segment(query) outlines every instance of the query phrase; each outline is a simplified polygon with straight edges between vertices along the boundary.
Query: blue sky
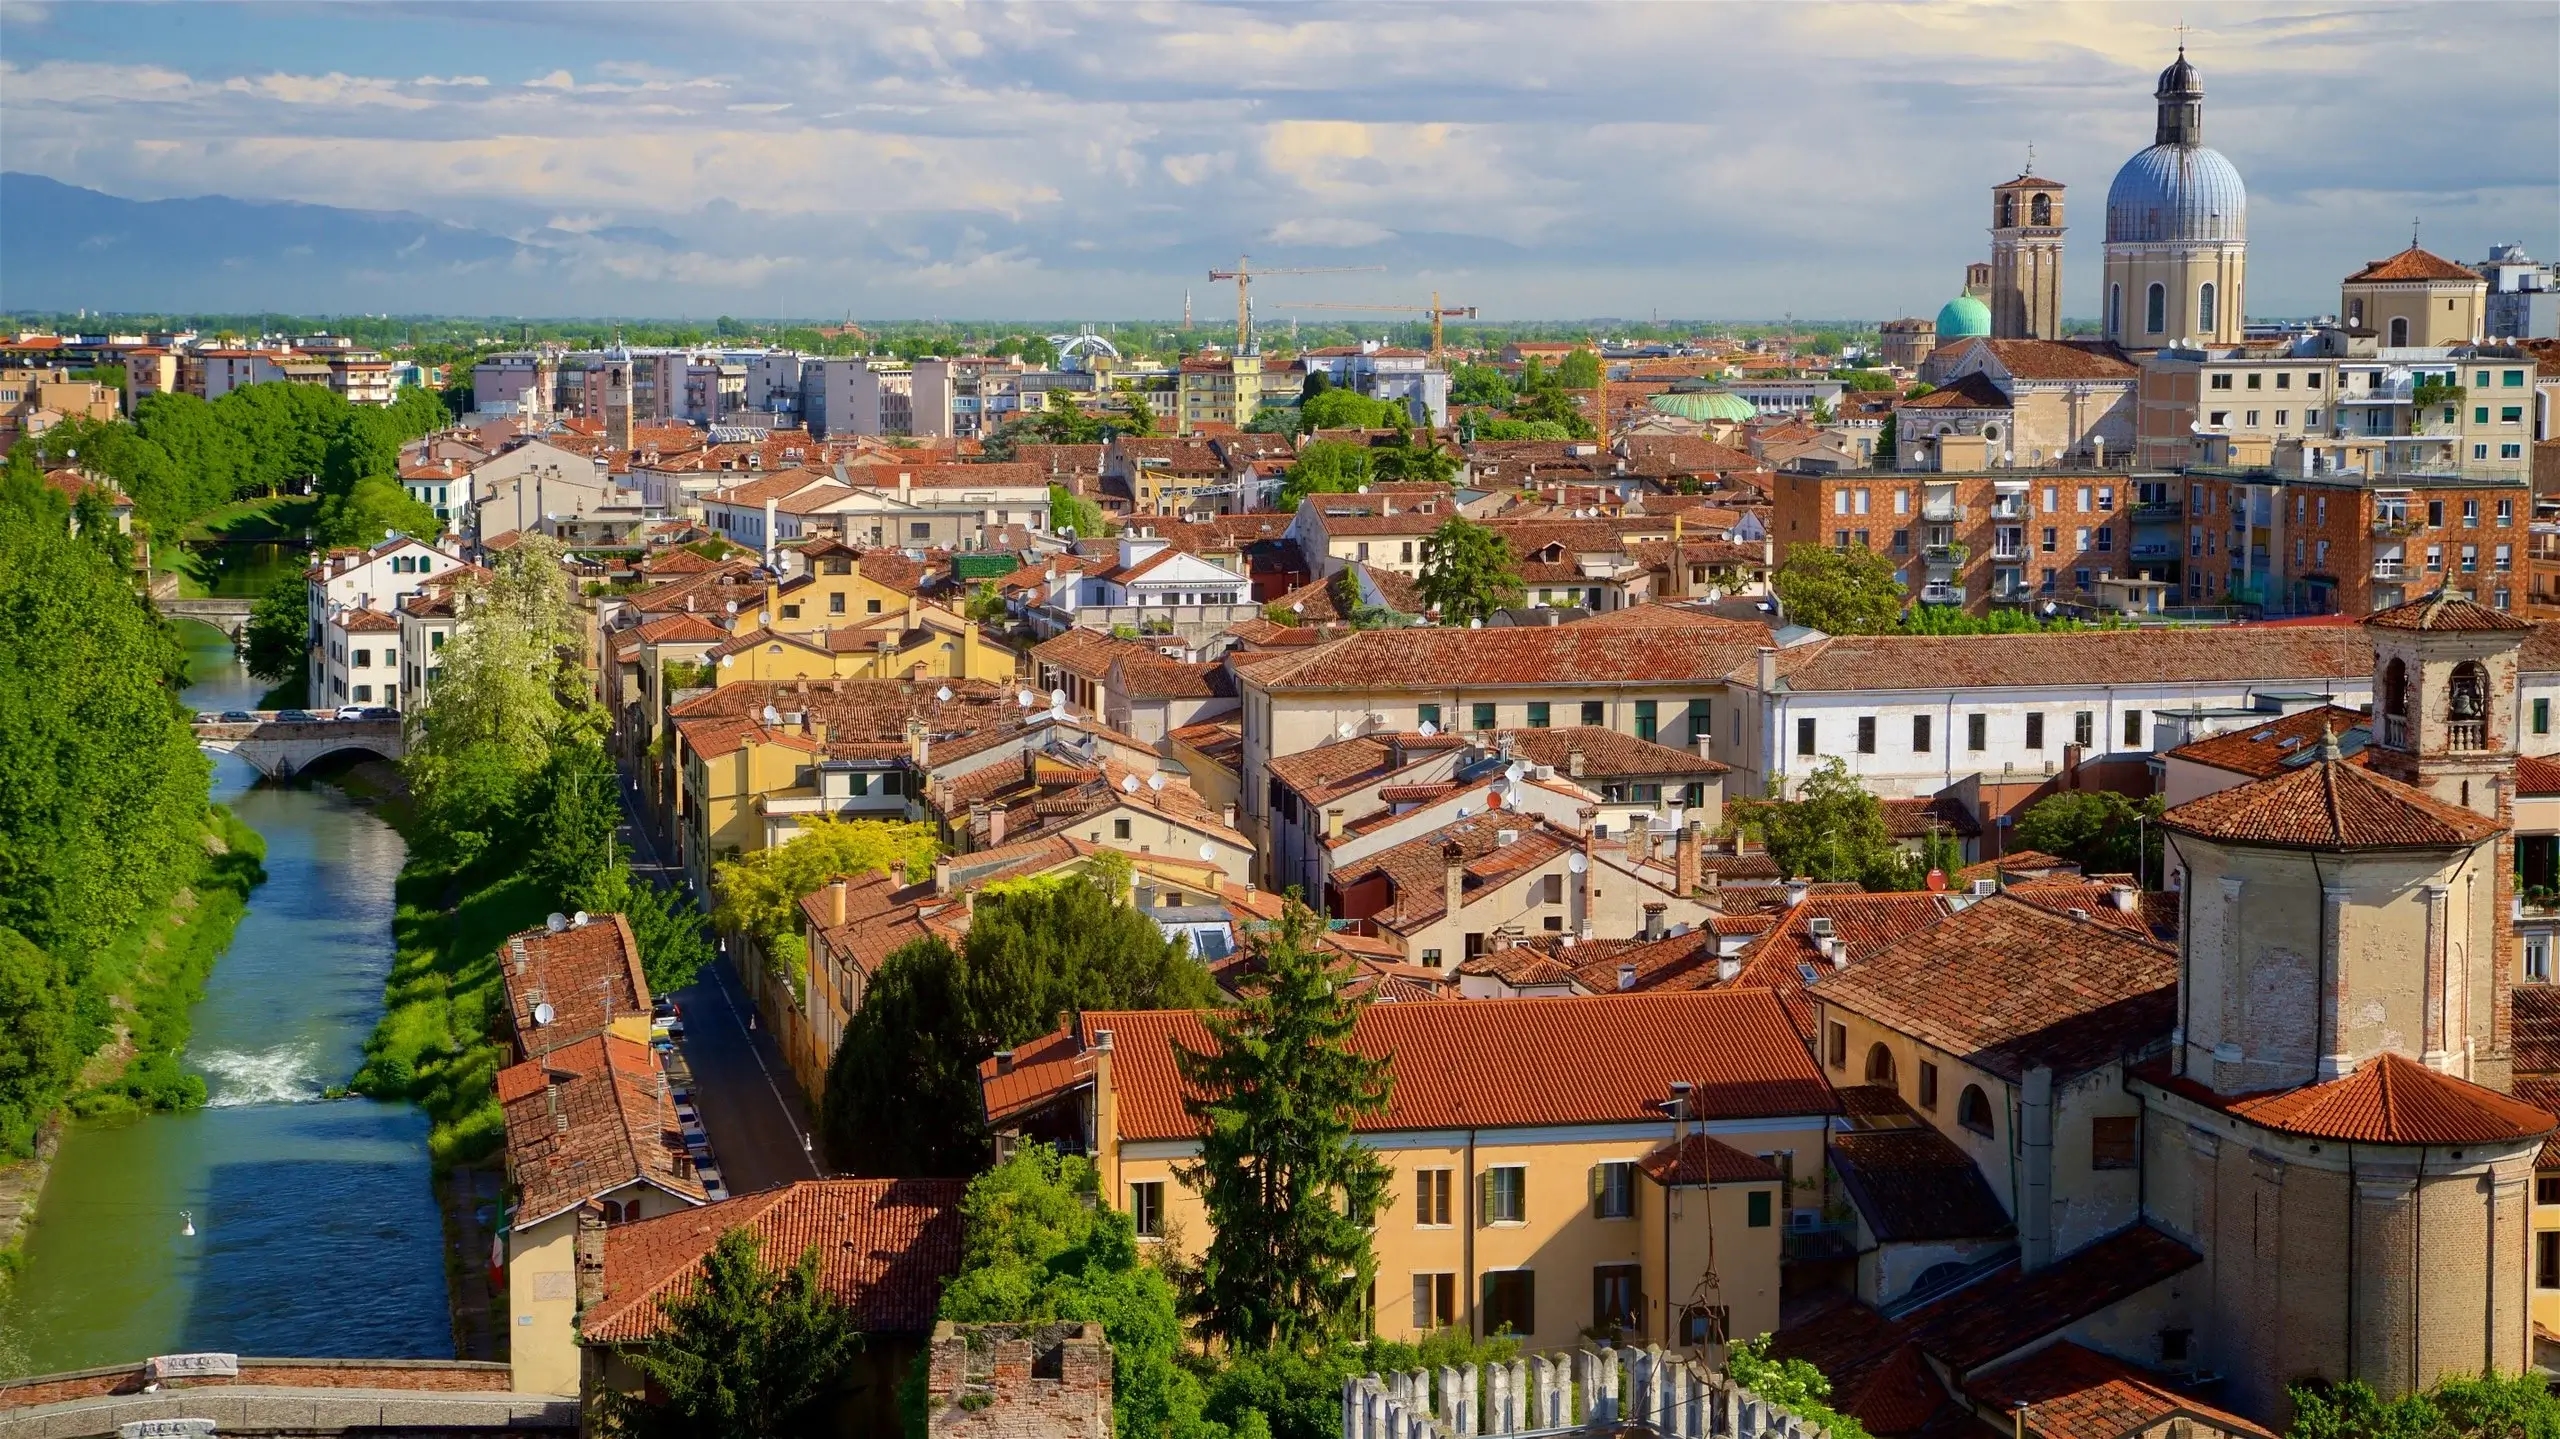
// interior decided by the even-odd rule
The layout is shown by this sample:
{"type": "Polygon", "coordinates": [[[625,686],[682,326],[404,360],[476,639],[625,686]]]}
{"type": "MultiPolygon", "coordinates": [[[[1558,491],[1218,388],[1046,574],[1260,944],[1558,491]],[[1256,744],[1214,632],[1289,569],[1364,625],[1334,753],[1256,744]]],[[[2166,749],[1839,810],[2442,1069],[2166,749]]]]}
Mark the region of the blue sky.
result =
{"type": "MultiPolygon", "coordinates": [[[[1385,265],[1386,272],[1271,281],[1260,290],[1264,319],[1286,319],[1288,298],[1420,303],[1433,289],[1488,316],[1877,317],[1934,310],[1984,249],[1988,186],[2017,172],[2032,142],[2038,171],[2071,186],[2066,311],[2094,313],[2104,190],[2117,164],[2151,138],[2151,87],[2184,19],[2208,92],[2207,140],[2232,158],[2251,187],[2251,311],[2297,315],[2334,308],[2338,276],[2405,243],[2417,216],[2430,249],[2465,260],[2508,240],[2560,254],[2560,8],[2542,3],[2270,4],[1029,4],[36,5],[0,0],[0,166],[139,199],[211,194],[406,211],[536,242],[558,268],[490,280],[491,309],[649,313],[1116,316],[1232,310],[1202,270],[1247,252],[1266,265],[1385,265]]],[[[380,308],[462,307],[389,278],[380,308]]]]}

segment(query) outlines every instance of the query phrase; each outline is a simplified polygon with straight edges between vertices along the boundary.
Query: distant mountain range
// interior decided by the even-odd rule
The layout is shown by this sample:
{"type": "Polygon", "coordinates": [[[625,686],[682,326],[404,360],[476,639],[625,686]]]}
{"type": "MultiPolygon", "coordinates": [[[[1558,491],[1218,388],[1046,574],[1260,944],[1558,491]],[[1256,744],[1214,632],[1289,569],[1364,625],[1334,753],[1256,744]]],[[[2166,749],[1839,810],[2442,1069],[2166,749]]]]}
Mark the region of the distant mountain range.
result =
{"type": "MultiPolygon", "coordinates": [[[[559,232],[560,245],[529,243],[403,211],[371,211],[215,196],[147,201],[126,199],[23,172],[0,172],[0,309],[229,312],[413,312],[443,306],[486,313],[512,310],[536,296],[556,294],[573,247],[588,238],[559,232]]],[[[636,230],[614,236],[615,241],[652,246],[673,242],[659,232],[636,230]]]]}

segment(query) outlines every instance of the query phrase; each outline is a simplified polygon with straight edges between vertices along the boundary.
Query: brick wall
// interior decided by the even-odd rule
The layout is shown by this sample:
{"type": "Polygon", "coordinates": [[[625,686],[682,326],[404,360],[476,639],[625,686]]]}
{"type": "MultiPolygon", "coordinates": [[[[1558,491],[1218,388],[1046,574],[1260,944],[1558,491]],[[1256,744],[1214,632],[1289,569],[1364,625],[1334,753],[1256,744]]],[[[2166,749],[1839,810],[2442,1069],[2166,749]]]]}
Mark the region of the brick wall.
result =
{"type": "Polygon", "coordinates": [[[931,1345],[927,1406],[931,1439],[1105,1439],[1111,1427],[1112,1376],[1110,1351],[1098,1325],[1075,1323],[1039,1325],[958,1325],[946,1322],[936,1326],[931,1345]]]}
{"type": "MultiPolygon", "coordinates": [[[[400,1390],[439,1393],[504,1392],[511,1388],[508,1365],[461,1361],[424,1361],[243,1358],[238,1377],[196,1377],[173,1380],[162,1387],[169,1389],[246,1385],[312,1389],[345,1388],[400,1390]]],[[[142,1365],[126,1365],[51,1375],[0,1385],[0,1410],[118,1394],[140,1394],[147,1380],[142,1365]]]]}

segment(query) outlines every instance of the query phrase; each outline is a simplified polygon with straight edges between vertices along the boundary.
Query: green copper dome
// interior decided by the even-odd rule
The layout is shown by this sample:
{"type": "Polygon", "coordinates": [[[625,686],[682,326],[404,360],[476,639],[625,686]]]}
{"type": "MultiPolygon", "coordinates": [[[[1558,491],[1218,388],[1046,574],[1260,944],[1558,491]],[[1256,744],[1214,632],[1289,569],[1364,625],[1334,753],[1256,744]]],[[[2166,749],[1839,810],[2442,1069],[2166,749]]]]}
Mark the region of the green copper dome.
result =
{"type": "Polygon", "coordinates": [[[1757,412],[1751,402],[1726,390],[1706,389],[1666,393],[1650,397],[1647,404],[1657,412],[1697,422],[1746,422],[1756,418],[1757,412]]]}
{"type": "Polygon", "coordinates": [[[1960,295],[1945,304],[1938,314],[1936,324],[1936,341],[1942,345],[1956,339],[1989,336],[1991,329],[1991,314],[1984,303],[1970,295],[1960,295]]]}

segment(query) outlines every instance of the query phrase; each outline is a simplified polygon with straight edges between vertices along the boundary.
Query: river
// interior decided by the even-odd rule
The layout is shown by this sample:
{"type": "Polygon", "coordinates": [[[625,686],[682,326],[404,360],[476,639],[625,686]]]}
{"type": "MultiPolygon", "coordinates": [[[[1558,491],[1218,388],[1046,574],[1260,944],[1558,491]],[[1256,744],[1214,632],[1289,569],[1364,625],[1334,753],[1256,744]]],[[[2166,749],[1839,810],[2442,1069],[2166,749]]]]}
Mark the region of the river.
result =
{"type": "MultiPolygon", "coordinates": [[[[380,1008],[392,951],[393,884],[406,852],[398,834],[332,786],[252,786],[256,773],[237,760],[217,758],[212,790],[267,841],[266,873],[194,1013],[186,1064],[207,1079],[208,1106],[116,1125],[69,1127],[41,1199],[9,1315],[30,1372],[53,1372],[182,1351],[216,1350],[263,1356],[452,1358],[453,1352],[439,1218],[429,1184],[426,1115],[414,1106],[319,1098],[351,1074],[380,1008]]],[[[189,623],[190,706],[200,711],[250,707],[261,692],[216,631],[189,623]]]]}

